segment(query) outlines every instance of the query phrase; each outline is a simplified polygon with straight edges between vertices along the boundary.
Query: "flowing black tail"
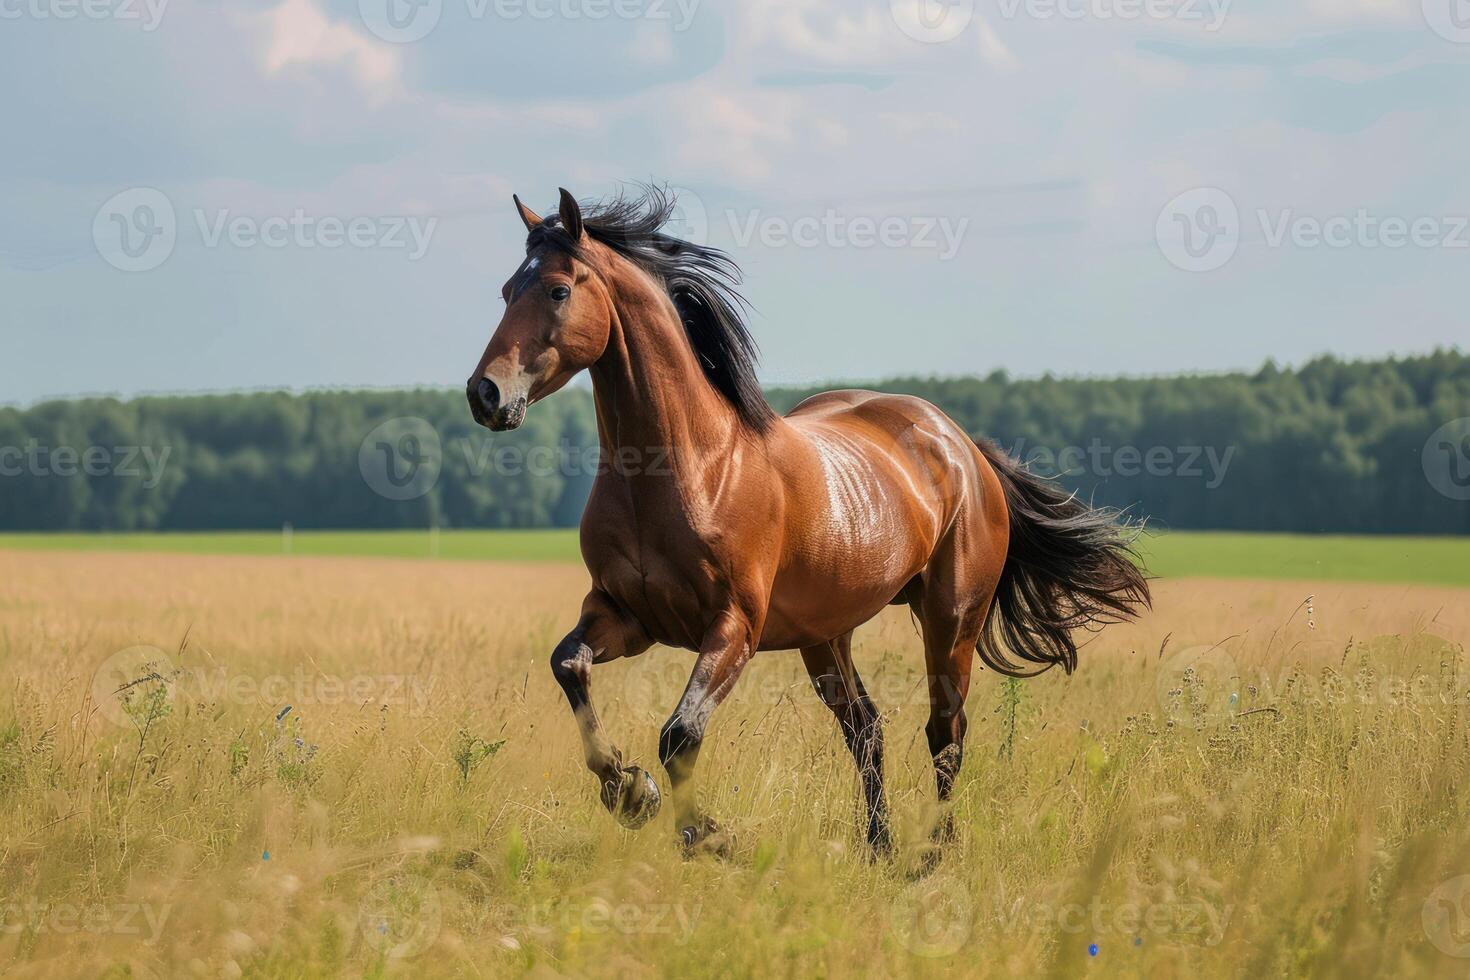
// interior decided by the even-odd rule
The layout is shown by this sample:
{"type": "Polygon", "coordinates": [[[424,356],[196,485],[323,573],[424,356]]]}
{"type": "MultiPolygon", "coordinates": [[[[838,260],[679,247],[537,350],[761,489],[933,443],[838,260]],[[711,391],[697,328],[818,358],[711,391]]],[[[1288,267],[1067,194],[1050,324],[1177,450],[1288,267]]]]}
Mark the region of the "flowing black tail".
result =
{"type": "Polygon", "coordinates": [[[989,442],[976,439],[977,445],[1000,479],[1010,514],[1010,544],[1002,575],[976,650],[986,666],[1009,676],[1031,676],[1059,664],[1069,675],[1077,665],[1077,645],[1071,632],[1079,628],[1094,629],[1129,618],[1152,603],[1147,579],[1130,544],[1138,527],[1124,522],[1117,510],[1091,508],[1050,480],[1037,475],[989,442]],[[1008,659],[1007,651],[1041,667],[1029,669],[1008,659]]]}

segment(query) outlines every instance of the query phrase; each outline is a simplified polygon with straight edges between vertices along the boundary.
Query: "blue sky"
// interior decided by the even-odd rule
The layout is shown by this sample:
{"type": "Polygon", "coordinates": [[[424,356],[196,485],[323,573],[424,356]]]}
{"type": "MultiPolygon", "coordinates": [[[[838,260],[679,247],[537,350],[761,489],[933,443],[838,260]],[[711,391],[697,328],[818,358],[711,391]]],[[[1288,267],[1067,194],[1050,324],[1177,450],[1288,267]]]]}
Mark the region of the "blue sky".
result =
{"type": "Polygon", "coordinates": [[[685,194],[684,232],[730,250],[744,268],[768,382],[869,379],[900,373],[1113,374],[1213,370],[1301,360],[1322,352],[1360,357],[1464,343],[1470,243],[1470,0],[753,0],[0,0],[0,133],[0,331],[0,402],[79,393],[461,383],[500,316],[499,286],[519,262],[523,234],[508,197],[549,208],[560,184],[590,200],[633,180],[665,180],[685,194]]]}

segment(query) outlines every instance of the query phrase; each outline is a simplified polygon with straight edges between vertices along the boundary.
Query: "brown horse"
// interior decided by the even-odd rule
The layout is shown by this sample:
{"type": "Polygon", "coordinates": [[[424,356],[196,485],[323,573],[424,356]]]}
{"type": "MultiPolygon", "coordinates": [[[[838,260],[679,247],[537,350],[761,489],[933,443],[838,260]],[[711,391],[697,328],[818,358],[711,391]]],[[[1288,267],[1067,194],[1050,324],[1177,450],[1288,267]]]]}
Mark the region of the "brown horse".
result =
{"type": "MultiPolygon", "coordinates": [[[[689,848],[709,838],[717,826],[696,807],[690,779],[709,720],[756,651],[798,648],[817,693],[835,714],[861,774],[872,848],[889,849],[880,720],[850,657],[851,633],[890,603],[908,603],[922,628],[931,710],[926,730],[941,803],[949,799],[961,761],[973,655],[998,672],[1019,676],[1077,663],[1073,631],[1128,617],[1150,598],[1115,513],[1092,510],[966,432],[936,407],[915,397],[850,390],[815,395],[781,418],[766,404],[755,377],[754,346],[743,321],[737,269],[724,253],[663,234],[674,201],[655,188],[635,200],[619,199],[586,211],[563,189],[557,216],[543,218],[514,201],[529,232],[526,259],[503,288],[506,310],[466,387],[474,420],[496,431],[518,427],[529,406],[559,389],[584,368],[591,372],[603,461],[581,523],[581,548],[593,582],[576,624],[551,654],[551,668],[572,707],[603,804],[627,827],[641,826],[657,813],[660,797],[656,781],[610,743],[590,698],[591,668],[663,644],[698,652],[687,687],[661,733],[658,752],[672,784],[676,825],[689,848]]],[[[935,836],[953,833],[948,813],[935,836]]]]}

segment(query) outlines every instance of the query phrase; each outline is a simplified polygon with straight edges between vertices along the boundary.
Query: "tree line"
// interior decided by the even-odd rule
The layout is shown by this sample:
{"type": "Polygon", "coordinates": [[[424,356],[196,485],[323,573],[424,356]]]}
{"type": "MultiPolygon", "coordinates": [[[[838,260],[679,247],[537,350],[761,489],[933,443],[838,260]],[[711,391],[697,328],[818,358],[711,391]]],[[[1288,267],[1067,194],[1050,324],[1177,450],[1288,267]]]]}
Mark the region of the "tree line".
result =
{"type": "MultiPolygon", "coordinates": [[[[0,408],[0,527],[9,530],[172,530],[275,528],[528,527],[576,525],[601,459],[591,393],[574,387],[536,406],[517,432],[492,434],[472,424],[460,390],[285,392],[48,401],[28,408],[0,408]]],[[[1165,527],[1316,532],[1470,533],[1470,357],[1453,350],[1423,356],[1359,361],[1323,357],[1291,370],[1268,363],[1256,372],[1117,379],[1011,378],[1001,370],[982,378],[896,378],[870,387],[919,395],[939,405],[974,435],[992,441],[1096,503],[1125,509],[1165,527]]],[[[784,412],[817,390],[786,387],[767,392],[773,406],[784,412]]],[[[637,465],[661,465],[651,454],[637,465]]]]}

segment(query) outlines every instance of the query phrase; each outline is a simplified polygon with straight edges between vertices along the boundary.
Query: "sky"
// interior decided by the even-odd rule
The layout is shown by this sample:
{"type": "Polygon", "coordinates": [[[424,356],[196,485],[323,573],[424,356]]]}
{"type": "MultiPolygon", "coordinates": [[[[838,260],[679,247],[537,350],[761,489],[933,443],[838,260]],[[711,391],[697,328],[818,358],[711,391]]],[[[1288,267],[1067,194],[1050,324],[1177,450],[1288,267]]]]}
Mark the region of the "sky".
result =
{"type": "Polygon", "coordinates": [[[682,198],[676,231],[728,250],[744,270],[765,382],[799,383],[912,374],[1115,375],[1252,369],[1268,359],[1291,365],[1323,353],[1359,358],[1465,344],[1470,221],[1470,0],[202,0],[0,0],[0,403],[95,393],[462,384],[502,312],[499,288],[520,262],[525,237],[509,195],[549,211],[562,185],[589,202],[646,180],[669,184],[682,198]]]}

